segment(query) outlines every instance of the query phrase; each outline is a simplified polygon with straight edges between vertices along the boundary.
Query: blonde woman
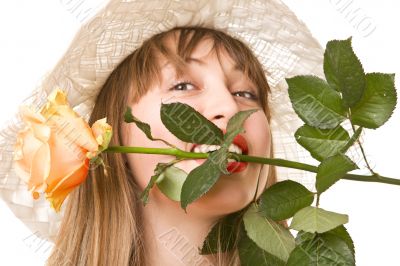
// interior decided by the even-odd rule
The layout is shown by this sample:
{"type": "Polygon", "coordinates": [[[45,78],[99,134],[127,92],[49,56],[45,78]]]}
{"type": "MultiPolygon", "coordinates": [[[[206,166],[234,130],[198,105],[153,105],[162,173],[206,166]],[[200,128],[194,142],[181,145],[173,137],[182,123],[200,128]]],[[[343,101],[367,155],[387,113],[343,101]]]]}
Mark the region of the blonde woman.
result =
{"type": "MultiPolygon", "coordinates": [[[[296,120],[287,97],[285,77],[298,74],[321,74],[322,50],[303,24],[278,0],[264,1],[113,1],[82,27],[67,52],[40,88],[31,98],[33,104],[37,104],[55,88],[61,88],[67,92],[68,99],[79,113],[87,117],[90,125],[98,119],[105,117],[114,130],[111,145],[166,147],[162,142],[149,140],[135,125],[122,122],[125,109],[129,105],[136,117],[151,125],[153,135],[162,138],[186,151],[194,151],[195,147],[178,139],[165,128],[159,117],[161,103],[182,102],[190,105],[222,130],[226,130],[228,120],[237,112],[256,108],[260,108],[244,124],[245,132],[234,140],[236,151],[256,156],[268,157],[278,156],[294,145],[294,140],[289,137],[301,122],[296,120]]],[[[101,168],[91,169],[88,179],[70,193],[59,216],[47,211],[48,203],[43,200],[18,200],[24,189],[19,186],[11,161],[2,162],[9,170],[2,189],[4,197],[14,212],[18,213],[22,210],[33,213],[25,221],[33,231],[41,231],[41,236],[55,242],[47,265],[240,265],[237,250],[209,255],[199,255],[198,250],[213,225],[224,216],[242,209],[259,196],[265,188],[277,181],[274,166],[231,162],[232,174],[221,176],[211,190],[188,207],[186,214],[177,202],[169,199],[155,187],[151,190],[148,204],[144,207],[139,197],[154,171],[157,162],[169,162],[173,156],[157,155],[106,153],[104,159],[108,175],[101,168]]],[[[187,160],[175,165],[188,173],[203,161],[187,160]]],[[[15,138],[5,138],[4,146],[14,145],[15,138]]],[[[286,171],[281,179],[290,178],[286,171]]],[[[283,156],[290,159],[290,153],[283,156]]]]}

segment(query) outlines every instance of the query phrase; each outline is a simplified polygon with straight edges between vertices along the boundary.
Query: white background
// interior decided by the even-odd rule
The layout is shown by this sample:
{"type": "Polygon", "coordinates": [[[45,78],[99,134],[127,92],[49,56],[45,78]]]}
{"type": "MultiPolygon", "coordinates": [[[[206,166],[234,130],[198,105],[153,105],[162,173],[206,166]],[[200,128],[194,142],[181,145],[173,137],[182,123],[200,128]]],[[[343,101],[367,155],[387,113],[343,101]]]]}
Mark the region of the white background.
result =
{"type": "MultiPolygon", "coordinates": [[[[41,77],[54,66],[68,46],[74,34],[87,16],[93,14],[104,1],[82,0],[48,0],[36,1],[21,0],[17,1],[0,2],[0,71],[1,75],[0,100],[0,124],[4,123],[16,110],[18,105],[40,81],[41,77]]],[[[324,48],[327,41],[333,39],[343,39],[353,36],[353,48],[363,64],[366,72],[377,72],[396,73],[396,83],[399,84],[400,67],[398,50],[400,46],[398,34],[400,4],[394,0],[367,1],[355,0],[286,0],[285,2],[308,26],[324,48]]],[[[388,185],[341,180],[321,197],[321,207],[333,211],[349,214],[349,223],[346,225],[355,243],[357,265],[364,266],[387,265],[400,265],[399,248],[400,230],[398,224],[400,220],[400,187],[388,185]]],[[[0,265],[43,265],[47,253],[44,247],[28,246],[26,240],[32,234],[13,215],[0,200],[0,265]]],[[[400,178],[400,174],[398,170],[400,142],[398,135],[400,131],[400,109],[398,107],[390,121],[378,130],[368,130],[364,137],[366,151],[375,170],[383,175],[400,178]]]]}

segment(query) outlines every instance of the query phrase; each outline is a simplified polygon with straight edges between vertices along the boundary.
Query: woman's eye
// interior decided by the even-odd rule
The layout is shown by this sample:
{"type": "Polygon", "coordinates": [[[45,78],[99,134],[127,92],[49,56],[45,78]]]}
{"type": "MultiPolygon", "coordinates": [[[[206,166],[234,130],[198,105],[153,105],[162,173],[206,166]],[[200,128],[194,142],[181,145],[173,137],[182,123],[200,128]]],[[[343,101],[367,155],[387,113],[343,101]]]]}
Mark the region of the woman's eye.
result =
{"type": "Polygon", "coordinates": [[[189,90],[194,89],[195,86],[189,82],[181,82],[171,87],[170,90],[178,90],[182,91],[185,90],[189,90]]]}
{"type": "Polygon", "coordinates": [[[248,91],[239,91],[237,92],[232,93],[235,94],[245,95],[242,97],[248,98],[248,99],[257,101],[258,100],[258,96],[253,93],[252,93],[248,91]]]}

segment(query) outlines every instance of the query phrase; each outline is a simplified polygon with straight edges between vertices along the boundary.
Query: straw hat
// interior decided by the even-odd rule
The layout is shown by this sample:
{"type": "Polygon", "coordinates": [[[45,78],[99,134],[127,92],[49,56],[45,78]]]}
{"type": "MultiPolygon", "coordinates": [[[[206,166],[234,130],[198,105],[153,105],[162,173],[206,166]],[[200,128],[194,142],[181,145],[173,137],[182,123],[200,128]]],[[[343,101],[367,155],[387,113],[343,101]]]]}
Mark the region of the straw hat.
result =
{"type": "MultiPolygon", "coordinates": [[[[193,25],[214,28],[225,32],[241,40],[249,46],[262,64],[272,91],[270,102],[272,119],[271,126],[274,142],[274,157],[305,162],[309,162],[313,160],[304,149],[297,144],[293,136],[294,131],[304,123],[296,117],[288,96],[285,78],[302,74],[312,74],[322,77],[323,50],[320,45],[312,36],[305,24],[301,22],[289,8],[279,0],[220,0],[111,0],[109,4],[102,9],[80,29],[69,48],[50,74],[44,80],[41,86],[32,92],[27,103],[40,107],[54,88],[61,88],[67,92],[69,102],[76,112],[88,119],[100,88],[114,68],[127,56],[140,46],[144,40],[157,33],[168,30],[176,26],[186,26],[193,25]]],[[[16,174],[13,167],[13,146],[16,140],[16,134],[24,126],[18,113],[0,132],[0,148],[1,152],[0,173],[0,195],[17,217],[23,221],[32,232],[36,232],[39,237],[52,241],[57,233],[63,212],[55,213],[43,196],[37,200],[32,199],[26,185],[16,174]]],[[[301,171],[283,168],[278,168],[278,180],[291,179],[300,182],[312,190],[314,185],[313,176],[301,171]]]]}

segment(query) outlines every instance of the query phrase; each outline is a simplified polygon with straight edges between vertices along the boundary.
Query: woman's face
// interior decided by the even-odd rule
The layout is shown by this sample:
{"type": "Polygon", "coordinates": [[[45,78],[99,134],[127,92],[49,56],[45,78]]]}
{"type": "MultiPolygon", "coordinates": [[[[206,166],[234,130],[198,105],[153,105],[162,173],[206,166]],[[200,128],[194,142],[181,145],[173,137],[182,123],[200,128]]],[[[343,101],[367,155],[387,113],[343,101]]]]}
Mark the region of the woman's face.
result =
{"type": "MultiPolygon", "coordinates": [[[[221,51],[220,60],[212,49],[212,40],[202,40],[193,52],[182,75],[178,76],[174,66],[165,59],[160,59],[161,73],[161,81],[157,83],[136,103],[131,105],[132,113],[142,121],[148,123],[151,127],[153,137],[163,139],[183,150],[190,151],[194,145],[180,140],[167,130],[160,118],[161,103],[181,102],[190,105],[222,130],[226,130],[229,119],[235,114],[240,111],[257,108],[261,109],[253,114],[245,121],[243,126],[246,131],[241,134],[247,143],[249,155],[255,156],[270,157],[271,137],[268,120],[257,98],[258,94],[256,86],[236,67],[235,63],[225,52],[221,51]]],[[[261,165],[249,163],[246,168],[242,171],[226,175],[221,175],[216,184],[203,196],[188,206],[187,211],[192,212],[196,211],[213,215],[222,215],[236,211],[244,207],[253,199],[257,184],[257,179],[261,170],[261,165]]],[[[143,190],[152,176],[157,163],[172,161],[176,157],[168,155],[136,154],[127,154],[128,163],[137,183],[143,190]]],[[[145,135],[134,123],[125,124],[122,137],[123,145],[132,146],[155,147],[168,147],[162,142],[149,140],[145,135]]],[[[162,194],[155,185],[150,194],[150,201],[154,200],[158,203],[181,204],[172,201],[162,194]]],[[[201,164],[195,160],[184,160],[174,165],[188,173],[201,164]]],[[[261,172],[258,194],[265,186],[269,165],[264,165],[261,172]]]]}

